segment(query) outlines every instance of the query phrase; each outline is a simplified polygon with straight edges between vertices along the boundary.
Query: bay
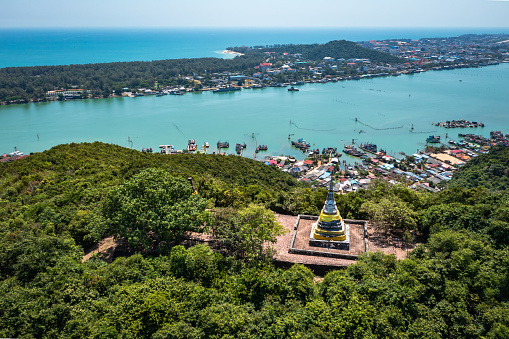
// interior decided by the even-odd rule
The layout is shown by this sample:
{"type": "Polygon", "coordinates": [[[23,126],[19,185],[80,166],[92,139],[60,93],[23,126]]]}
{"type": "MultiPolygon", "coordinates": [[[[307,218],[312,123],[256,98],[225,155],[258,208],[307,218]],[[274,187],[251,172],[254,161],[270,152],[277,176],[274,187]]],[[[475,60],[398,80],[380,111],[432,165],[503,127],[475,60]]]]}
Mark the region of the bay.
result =
{"type": "Polygon", "coordinates": [[[425,140],[428,135],[440,135],[444,140],[446,136],[458,140],[457,133],[472,133],[488,136],[493,129],[509,134],[509,63],[489,67],[440,71],[431,71],[419,74],[321,84],[307,84],[300,87],[300,92],[289,92],[283,88],[257,89],[226,93],[189,93],[183,96],[120,98],[0,106],[0,152],[12,152],[15,148],[26,153],[43,151],[61,143],[100,141],[130,147],[140,150],[146,147],[157,149],[160,144],[171,144],[180,149],[185,148],[189,139],[195,139],[199,146],[208,141],[213,151],[217,141],[230,141],[230,151],[234,153],[234,144],[238,142],[248,144],[244,156],[253,157],[255,146],[262,144],[268,145],[268,151],[259,153],[258,158],[268,155],[292,155],[302,159],[305,155],[291,147],[289,139],[304,138],[316,148],[335,147],[342,150],[344,144],[372,142],[387,150],[390,155],[398,156],[400,151],[410,154],[425,147],[425,140]],[[436,127],[431,122],[462,119],[484,123],[486,128],[448,129],[436,127]]]}

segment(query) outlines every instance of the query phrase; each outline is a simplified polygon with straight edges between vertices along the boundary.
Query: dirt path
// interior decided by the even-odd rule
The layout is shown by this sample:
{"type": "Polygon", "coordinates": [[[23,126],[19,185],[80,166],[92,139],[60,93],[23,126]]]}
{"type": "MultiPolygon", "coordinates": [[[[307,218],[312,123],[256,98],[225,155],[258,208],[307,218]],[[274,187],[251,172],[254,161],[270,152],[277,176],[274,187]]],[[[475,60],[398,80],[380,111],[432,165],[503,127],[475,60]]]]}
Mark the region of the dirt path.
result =
{"type": "Polygon", "coordinates": [[[95,254],[102,254],[104,259],[107,261],[109,261],[116,247],[120,244],[120,240],[114,240],[114,236],[110,236],[110,237],[103,239],[98,245],[94,246],[94,248],[85,254],[82,259],[82,263],[88,260],[95,254]]]}

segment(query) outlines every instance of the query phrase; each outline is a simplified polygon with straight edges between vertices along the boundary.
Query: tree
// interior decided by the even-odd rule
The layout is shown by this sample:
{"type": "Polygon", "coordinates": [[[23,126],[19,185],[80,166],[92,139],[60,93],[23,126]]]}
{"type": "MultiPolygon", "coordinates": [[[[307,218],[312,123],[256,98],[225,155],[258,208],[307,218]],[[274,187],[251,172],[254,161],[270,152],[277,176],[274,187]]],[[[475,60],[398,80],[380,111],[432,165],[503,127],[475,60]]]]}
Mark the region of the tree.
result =
{"type": "Polygon", "coordinates": [[[122,185],[110,191],[104,205],[104,213],[110,220],[113,231],[122,237],[126,237],[129,243],[133,248],[147,250],[152,248],[154,240],[161,243],[167,243],[171,241],[179,241],[186,232],[199,230],[206,202],[203,198],[193,194],[191,185],[184,179],[172,177],[167,171],[150,168],[141,172],[122,185]]]}
{"type": "Polygon", "coordinates": [[[408,249],[410,245],[410,243],[414,241],[414,235],[407,230],[406,229],[402,237],[403,241],[404,241],[407,252],[408,255],[408,249]]]}
{"type": "Polygon", "coordinates": [[[408,204],[396,196],[391,197],[383,197],[379,202],[367,201],[361,205],[361,212],[367,213],[372,221],[378,226],[382,228],[386,231],[390,229],[398,229],[403,230],[416,228],[418,214],[410,208],[408,204]]]}
{"type": "Polygon", "coordinates": [[[259,205],[252,204],[237,211],[232,208],[226,208],[218,210],[215,214],[212,229],[214,236],[217,237],[227,252],[238,257],[250,260],[267,258],[273,256],[273,248],[270,246],[276,242],[276,237],[285,233],[286,231],[282,225],[277,221],[273,212],[259,205]]]}

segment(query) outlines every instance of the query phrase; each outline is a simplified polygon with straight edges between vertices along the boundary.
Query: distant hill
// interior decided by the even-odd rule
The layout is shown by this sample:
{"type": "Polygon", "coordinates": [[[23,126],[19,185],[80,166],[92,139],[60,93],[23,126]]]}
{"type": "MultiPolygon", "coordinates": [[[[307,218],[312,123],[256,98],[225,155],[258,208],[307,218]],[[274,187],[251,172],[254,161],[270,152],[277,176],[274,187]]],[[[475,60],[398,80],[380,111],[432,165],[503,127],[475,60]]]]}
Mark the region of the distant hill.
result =
{"type": "Polygon", "coordinates": [[[504,190],[509,189],[509,148],[492,148],[489,153],[480,156],[467,162],[465,166],[458,171],[454,173],[453,177],[448,186],[451,187],[458,187],[471,188],[481,186],[493,191],[504,190]]]}
{"type": "MultiPolygon", "coordinates": [[[[285,53],[294,54],[298,53],[302,54],[303,58],[309,60],[318,61],[323,60],[324,57],[330,57],[336,59],[349,59],[353,58],[368,59],[372,62],[381,63],[401,63],[402,60],[387,53],[377,51],[365,48],[360,46],[354,42],[343,40],[336,40],[323,44],[314,44],[282,45],[271,47],[252,50],[251,53],[268,52],[285,53]]],[[[246,48],[234,48],[235,51],[246,53],[250,53],[246,48]]]]}

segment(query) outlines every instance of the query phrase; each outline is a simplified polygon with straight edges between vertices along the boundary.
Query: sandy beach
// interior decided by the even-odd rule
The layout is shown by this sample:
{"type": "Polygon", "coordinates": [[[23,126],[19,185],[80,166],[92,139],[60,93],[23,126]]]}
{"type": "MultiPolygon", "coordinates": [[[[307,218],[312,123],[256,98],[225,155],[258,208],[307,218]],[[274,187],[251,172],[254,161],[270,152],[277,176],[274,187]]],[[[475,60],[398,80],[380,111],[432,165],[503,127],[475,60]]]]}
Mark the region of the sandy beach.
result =
{"type": "Polygon", "coordinates": [[[223,50],[222,53],[227,54],[237,55],[240,56],[244,55],[244,54],[230,50],[223,50]]]}

